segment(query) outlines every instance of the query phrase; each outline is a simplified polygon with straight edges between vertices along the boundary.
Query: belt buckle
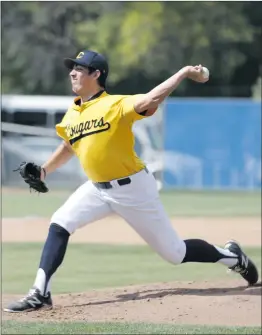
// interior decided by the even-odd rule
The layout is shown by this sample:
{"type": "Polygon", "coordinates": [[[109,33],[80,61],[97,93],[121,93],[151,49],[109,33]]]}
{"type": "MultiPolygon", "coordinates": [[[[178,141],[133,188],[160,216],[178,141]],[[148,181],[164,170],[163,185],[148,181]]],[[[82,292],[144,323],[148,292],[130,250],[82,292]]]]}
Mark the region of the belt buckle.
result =
{"type": "Polygon", "coordinates": [[[117,181],[120,187],[121,186],[127,185],[131,183],[131,178],[129,177],[128,177],[121,179],[117,180],[117,181]]]}

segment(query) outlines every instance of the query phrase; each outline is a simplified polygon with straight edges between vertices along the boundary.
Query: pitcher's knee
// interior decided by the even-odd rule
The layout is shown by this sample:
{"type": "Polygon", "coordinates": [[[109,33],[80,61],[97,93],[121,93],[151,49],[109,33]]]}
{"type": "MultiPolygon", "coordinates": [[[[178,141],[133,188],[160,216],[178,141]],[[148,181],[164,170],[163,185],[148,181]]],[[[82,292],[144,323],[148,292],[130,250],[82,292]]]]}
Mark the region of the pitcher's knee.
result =
{"type": "Polygon", "coordinates": [[[186,252],[186,246],[183,240],[180,241],[180,242],[175,245],[171,246],[166,246],[167,248],[158,253],[165,259],[165,260],[175,265],[181,264],[185,256],[186,252]]]}
{"type": "Polygon", "coordinates": [[[51,221],[49,228],[49,230],[56,230],[56,232],[57,232],[65,234],[67,233],[67,234],[71,235],[71,232],[65,227],[64,226],[64,225],[54,222],[51,221]]]}
{"type": "Polygon", "coordinates": [[[61,217],[61,215],[59,215],[59,212],[55,212],[51,218],[50,222],[52,223],[56,223],[59,226],[65,229],[70,235],[74,233],[75,229],[75,225],[74,222],[70,221],[70,219],[66,217],[61,217]]]}

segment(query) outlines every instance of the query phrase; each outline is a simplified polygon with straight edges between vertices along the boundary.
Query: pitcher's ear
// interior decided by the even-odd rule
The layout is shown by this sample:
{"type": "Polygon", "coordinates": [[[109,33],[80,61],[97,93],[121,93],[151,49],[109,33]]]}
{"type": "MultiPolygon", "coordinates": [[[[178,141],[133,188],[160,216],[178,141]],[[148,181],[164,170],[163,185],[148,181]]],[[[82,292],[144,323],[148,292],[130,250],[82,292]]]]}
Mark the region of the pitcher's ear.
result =
{"type": "Polygon", "coordinates": [[[101,74],[99,70],[95,70],[92,75],[93,75],[95,79],[98,79],[99,78],[101,74]]]}

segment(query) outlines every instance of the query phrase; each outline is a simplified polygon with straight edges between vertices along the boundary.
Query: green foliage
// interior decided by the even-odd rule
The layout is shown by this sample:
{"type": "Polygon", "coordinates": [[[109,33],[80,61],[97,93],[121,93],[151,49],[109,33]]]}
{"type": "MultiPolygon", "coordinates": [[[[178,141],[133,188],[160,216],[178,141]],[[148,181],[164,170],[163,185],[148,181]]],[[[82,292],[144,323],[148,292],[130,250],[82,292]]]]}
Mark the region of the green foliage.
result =
{"type": "MultiPolygon", "coordinates": [[[[2,64],[4,64],[2,71],[3,92],[13,93],[66,94],[70,92],[66,71],[62,62],[64,57],[76,55],[80,50],[88,48],[97,50],[108,57],[111,67],[109,82],[110,86],[114,87],[129,78],[129,82],[141,75],[151,81],[162,80],[171,75],[181,67],[188,64],[203,64],[210,68],[215,83],[223,80],[223,84],[229,84],[235,69],[246,61],[247,56],[246,49],[258,40],[258,27],[253,25],[250,17],[255,13],[250,9],[246,11],[245,3],[228,2],[42,2],[2,2],[2,64]]],[[[180,91],[190,90],[190,84],[180,86],[180,91]]],[[[130,84],[126,83],[125,90],[130,89],[130,84]]]]}
{"type": "Polygon", "coordinates": [[[254,100],[261,101],[262,84],[262,77],[259,77],[257,81],[253,87],[252,90],[252,96],[254,100]]]}

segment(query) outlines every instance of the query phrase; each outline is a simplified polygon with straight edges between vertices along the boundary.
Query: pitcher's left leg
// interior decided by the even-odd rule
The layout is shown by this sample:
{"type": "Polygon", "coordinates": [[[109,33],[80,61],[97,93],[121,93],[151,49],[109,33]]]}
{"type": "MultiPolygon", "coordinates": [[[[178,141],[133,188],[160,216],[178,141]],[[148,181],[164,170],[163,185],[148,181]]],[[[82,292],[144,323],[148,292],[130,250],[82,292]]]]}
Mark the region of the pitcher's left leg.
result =
{"type": "Polygon", "coordinates": [[[82,227],[105,217],[112,212],[110,206],[101,198],[100,193],[94,185],[88,181],[80,186],[54,214],[51,219],[51,223],[46,240],[44,244],[39,266],[33,287],[26,296],[19,300],[11,303],[3,310],[7,312],[26,312],[39,309],[52,307],[51,290],[51,279],[63,262],[66,252],[70,236],[76,230],[82,227]]]}

